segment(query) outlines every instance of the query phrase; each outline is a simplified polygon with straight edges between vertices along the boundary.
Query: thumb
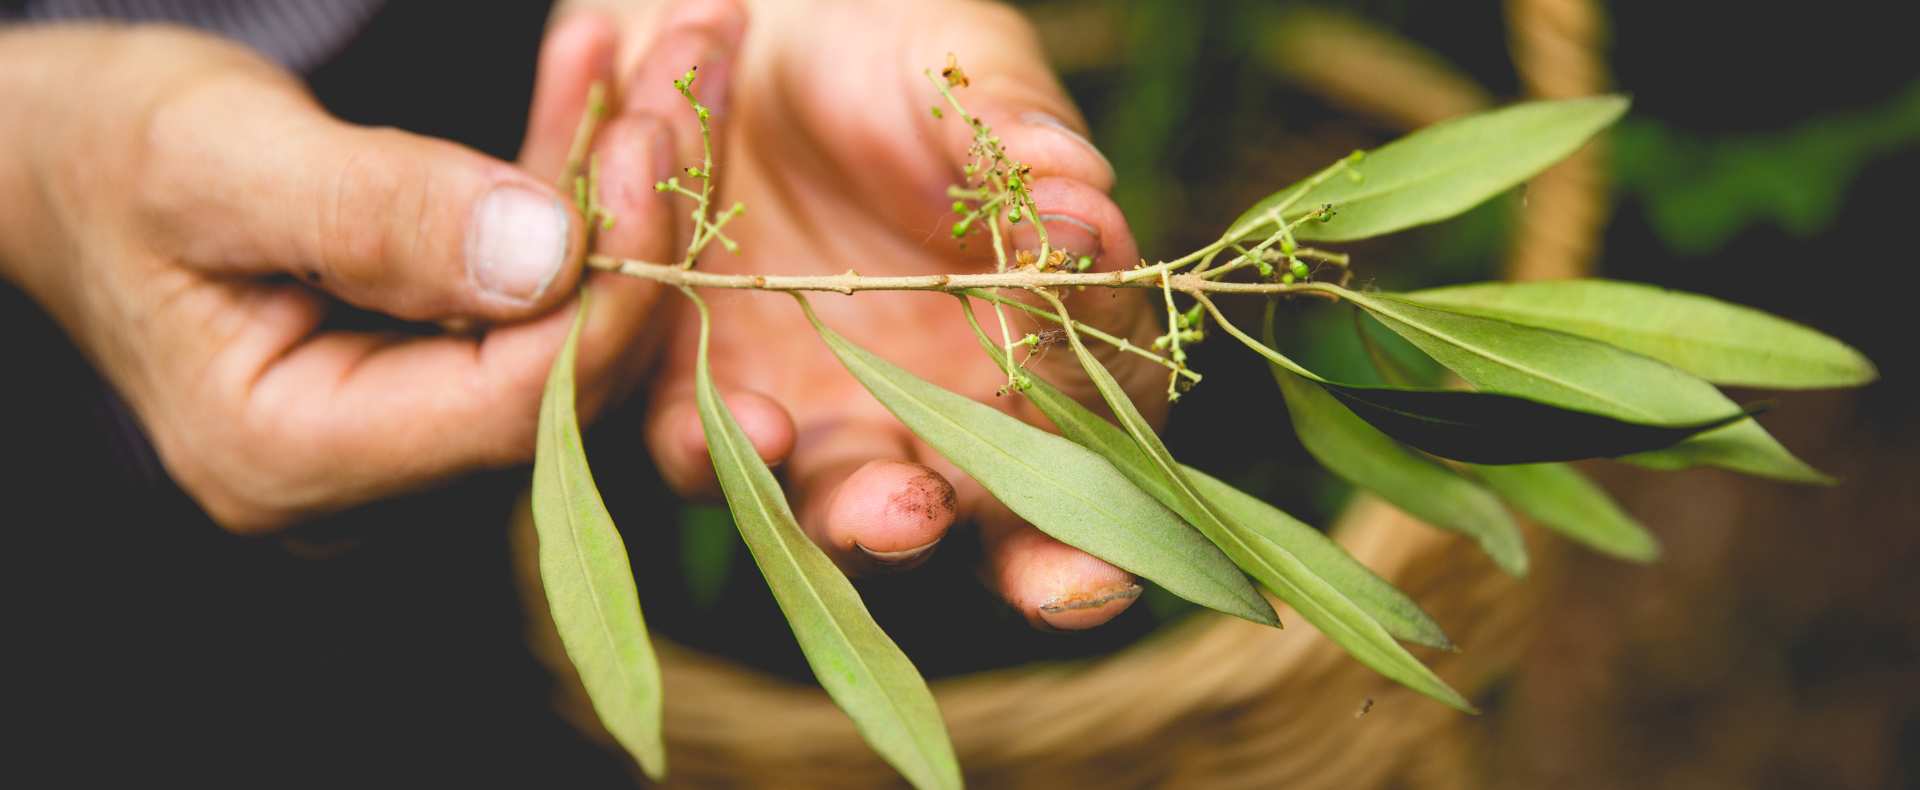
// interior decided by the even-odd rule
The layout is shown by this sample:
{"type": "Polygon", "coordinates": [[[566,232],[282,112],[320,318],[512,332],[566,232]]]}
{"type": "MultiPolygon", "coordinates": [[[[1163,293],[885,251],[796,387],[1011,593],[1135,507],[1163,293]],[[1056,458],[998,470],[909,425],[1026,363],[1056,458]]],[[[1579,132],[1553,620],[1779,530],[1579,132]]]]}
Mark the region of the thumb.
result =
{"type": "Polygon", "coordinates": [[[151,124],[143,205],[165,250],[184,264],[212,274],[289,274],[355,305],[413,321],[455,316],[501,321],[526,317],[560,300],[576,281],[584,240],[578,213],[556,190],[515,167],[453,143],[389,129],[355,127],[330,118],[305,93],[268,81],[228,80],[187,93],[157,108],[151,124]]]}

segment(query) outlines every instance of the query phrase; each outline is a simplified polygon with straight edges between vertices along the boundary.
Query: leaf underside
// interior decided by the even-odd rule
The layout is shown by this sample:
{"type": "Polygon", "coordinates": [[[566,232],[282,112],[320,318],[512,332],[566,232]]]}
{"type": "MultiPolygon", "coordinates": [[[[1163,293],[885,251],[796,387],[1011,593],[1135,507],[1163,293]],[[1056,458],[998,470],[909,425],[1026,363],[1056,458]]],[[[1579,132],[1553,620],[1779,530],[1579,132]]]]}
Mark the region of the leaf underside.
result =
{"type": "Polygon", "coordinates": [[[803,297],[800,302],[819,335],[850,373],[909,429],[950,462],[974,478],[1016,514],[1061,541],[1154,582],[1187,600],[1262,624],[1278,624],[1272,609],[1221,550],[1171,511],[1139,489],[1093,452],[978,402],[925,381],[842,338],[820,323],[803,297]]]}
{"type": "Polygon", "coordinates": [[[1087,350],[1074,325],[1062,311],[1062,324],[1078,359],[1137,447],[1151,465],[1156,482],[1174,496],[1179,512],[1237,563],[1355,658],[1381,674],[1438,701],[1464,711],[1473,711],[1470,704],[1403,648],[1378,621],[1280,545],[1247,528],[1199,493],[1115,379],[1087,350]]]}
{"type": "Polygon", "coordinates": [[[710,454],[735,521],[822,686],[852,720],[867,743],[917,788],[959,788],[964,783],[939,709],[921,674],[872,618],[852,584],[798,526],[778,483],[716,391],[707,361],[709,319],[704,305],[690,292],[701,310],[702,322],[696,374],[696,399],[710,454]]]}
{"type": "Polygon", "coordinates": [[[661,723],[662,701],[659,667],[642,618],[630,564],[623,544],[591,477],[576,417],[574,377],[577,341],[589,307],[588,291],[582,289],[579,310],[567,340],[549,375],[540,411],[532,492],[532,508],[538,539],[542,582],[557,630],[602,723],[655,781],[664,777],[666,769],[661,723]]]}
{"type": "Polygon", "coordinates": [[[1646,528],[1621,509],[1606,492],[1572,467],[1562,464],[1532,464],[1528,465],[1474,466],[1473,471],[1504,499],[1538,522],[1588,547],[1621,559],[1644,563],[1657,559],[1660,554],[1659,544],[1646,528]]]}
{"type": "MultiPolygon", "coordinates": [[[[1248,529],[1295,555],[1309,570],[1327,581],[1387,629],[1395,638],[1442,649],[1453,649],[1454,645],[1437,623],[1401,591],[1359,562],[1329,537],[1259,499],[1246,494],[1198,470],[1182,465],[1181,469],[1201,495],[1248,529]]],[[[1022,393],[1069,439],[1100,454],[1125,475],[1129,481],[1178,513],[1183,505],[1146,454],[1125,430],[1097,415],[1041,378],[1031,376],[1032,385],[1022,393]]],[[[1011,372],[1004,351],[985,336],[963,298],[963,311],[985,353],[1004,371],[1011,372]]]]}
{"type": "Polygon", "coordinates": [[[1472,537],[1503,570],[1517,577],[1526,575],[1529,559],[1520,532],[1494,493],[1441,465],[1416,455],[1345,408],[1340,400],[1309,381],[1275,365],[1270,366],[1285,399],[1296,432],[1305,448],[1330,470],[1425,522],[1472,537]]]}

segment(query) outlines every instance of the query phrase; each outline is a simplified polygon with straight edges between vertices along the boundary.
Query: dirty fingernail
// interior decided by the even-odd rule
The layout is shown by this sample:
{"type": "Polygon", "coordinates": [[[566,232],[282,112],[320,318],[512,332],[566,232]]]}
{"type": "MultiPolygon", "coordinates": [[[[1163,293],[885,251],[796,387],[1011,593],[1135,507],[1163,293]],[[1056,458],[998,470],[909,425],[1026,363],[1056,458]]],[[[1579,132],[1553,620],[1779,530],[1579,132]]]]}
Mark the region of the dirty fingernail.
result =
{"type": "Polygon", "coordinates": [[[1064,630],[1081,630],[1105,623],[1129,606],[1144,591],[1140,584],[1130,582],[1122,584],[1060,597],[1039,606],[1041,618],[1050,626],[1064,630]]]}
{"type": "Polygon", "coordinates": [[[486,193],[475,205],[468,231],[467,263],[470,279],[487,291],[521,301],[530,301],[539,297],[555,279],[566,259],[570,233],[570,219],[563,202],[525,187],[503,184],[486,193]]]}

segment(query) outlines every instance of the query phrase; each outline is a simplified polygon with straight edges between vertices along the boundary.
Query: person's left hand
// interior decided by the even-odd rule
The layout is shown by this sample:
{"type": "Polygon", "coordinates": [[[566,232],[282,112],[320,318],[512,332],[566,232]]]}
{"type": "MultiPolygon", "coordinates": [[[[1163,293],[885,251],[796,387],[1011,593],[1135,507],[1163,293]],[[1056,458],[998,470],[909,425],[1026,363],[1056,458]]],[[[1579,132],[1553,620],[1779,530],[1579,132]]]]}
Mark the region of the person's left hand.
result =
{"type": "MultiPolygon", "coordinates": [[[[744,273],[892,275],[992,271],[995,261],[988,236],[973,236],[963,250],[953,237],[949,185],[961,183],[972,133],[953,113],[938,121],[929,108],[944,102],[923,72],[956,52],[973,85],[956,93],[968,110],[991,125],[1013,157],[1031,166],[1034,197],[1054,248],[1094,257],[1096,271],[1131,267],[1139,257],[1125,220],[1108,197],[1112,168],[1085,139],[1083,122],[1048,69],[1028,23],[1008,7],[974,2],[770,2],[753,4],[749,31],[737,55],[726,44],[746,19],[728,0],[701,0],[598,24],[622,27],[614,63],[672,63],[648,45],[653,28],[687,48],[684,67],[646,71],[614,66],[618,94],[644,96],[696,64],[701,83],[732,83],[730,94],[700,96],[724,120],[729,155],[715,161],[722,186],[717,207],[744,201],[748,212],[726,229],[742,248],[736,257],[713,245],[698,263],[703,271],[744,273]],[[687,28],[708,28],[713,47],[693,47],[687,28]]],[[[1139,589],[1130,574],[1038,532],[897,422],[839,365],[786,294],[717,291],[704,294],[713,308],[712,367],[725,398],[765,458],[779,466],[804,529],[850,575],[898,572],[923,562],[956,520],[979,526],[983,580],[1038,628],[1079,629],[1102,624],[1125,609],[1139,589]]],[[[850,298],[815,294],[812,300],[823,321],[854,342],[927,379],[1042,426],[1049,425],[1021,396],[995,397],[1006,377],[980,350],[953,297],[926,293],[866,293],[850,298]]],[[[692,364],[698,317],[682,300],[664,301],[681,306],[680,324],[649,404],[648,444],[663,475],[684,496],[713,499],[720,493],[693,401],[692,364]]],[[[1159,330],[1141,291],[1071,294],[1067,303],[1077,319],[1146,345],[1159,330]]],[[[1112,353],[1106,360],[1152,420],[1165,417],[1163,369],[1112,353]]],[[[1087,403],[1099,400],[1071,353],[1056,350],[1031,369],[1087,403]]],[[[652,185],[658,171],[607,161],[601,183],[624,189],[652,185]]],[[[611,129],[637,116],[692,119],[685,105],[670,109],[621,99],[611,129]]],[[[568,118],[537,113],[532,133],[555,151],[568,118]]],[[[1032,221],[1011,227],[1013,248],[1038,249],[1032,221]]],[[[698,164],[697,140],[678,139],[679,165],[698,164]]],[[[1009,311],[1017,336],[1043,328],[1017,311],[1009,311]]],[[[982,308],[983,326],[999,326],[982,308]]]]}

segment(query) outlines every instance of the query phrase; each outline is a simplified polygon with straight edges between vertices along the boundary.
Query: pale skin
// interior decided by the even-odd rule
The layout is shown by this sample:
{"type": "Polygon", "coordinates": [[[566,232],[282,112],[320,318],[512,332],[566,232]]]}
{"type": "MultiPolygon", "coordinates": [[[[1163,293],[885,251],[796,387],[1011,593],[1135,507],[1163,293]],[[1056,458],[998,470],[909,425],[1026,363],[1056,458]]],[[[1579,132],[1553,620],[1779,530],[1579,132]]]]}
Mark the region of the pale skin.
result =
{"type": "MultiPolygon", "coordinates": [[[[715,272],[913,274],[991,270],[990,244],[974,236],[963,254],[945,232],[968,131],[927,111],[938,95],[920,73],[958,50],[974,83],[961,96],[1033,170],[1034,194],[1055,247],[1095,257],[1095,271],[1131,267],[1138,258],[1123,219],[1105,194],[1113,178],[1017,14],[997,6],[967,3],[698,3],[559,9],[544,48],[527,142],[517,168],[441,141],[346,126],[326,117],[291,79],[227,44],[183,33],[45,29],[2,33],[0,90],[45,111],[8,116],[0,185],[11,210],[0,215],[0,270],[52,312],[147,426],[171,474],[226,528],[251,535],[461,474],[529,461],[541,384],[566,329],[584,246],[583,221],[554,188],[591,81],[608,81],[615,103],[597,138],[605,205],[619,217],[595,249],[616,257],[673,262],[685,251],[690,201],[653,193],[651,183],[700,158],[696,124],[669,81],[698,63],[697,95],[714,110],[721,207],[744,201],[749,212],[727,228],[743,252],[707,251],[698,268],[715,272]],[[501,183],[556,201],[568,219],[561,265],[546,282],[488,279],[472,263],[475,206],[501,183]],[[324,308],[314,289],[411,320],[478,319],[485,331],[402,341],[340,332],[310,335],[324,308]],[[86,73],[85,89],[49,90],[35,74],[86,73]],[[269,284],[257,275],[288,272],[311,285],[269,284]]],[[[983,541],[982,580],[1038,627],[1076,630],[1104,623],[1131,602],[1129,574],[1040,534],[906,431],[837,365],[787,295],[707,291],[715,312],[714,369],[725,397],[763,457],[777,466],[806,530],[849,575],[901,572],[921,563],[956,524],[979,528],[951,538],[983,541]]],[[[692,309],[654,282],[594,272],[595,305],[580,350],[583,419],[644,382],[650,393],[647,444],[666,480],[685,496],[710,499],[718,492],[692,403],[692,309]]],[[[813,297],[823,319],[847,337],[931,380],[1046,426],[1018,396],[994,397],[1006,378],[982,355],[951,297],[932,293],[813,297]]],[[[1146,345],[1156,333],[1149,291],[1089,292],[1068,301],[1077,319],[1146,345]]],[[[1164,368],[1111,358],[1113,370],[1154,420],[1163,417],[1164,368]]],[[[1032,368],[1085,401],[1098,401],[1068,353],[1055,349],[1032,368]]],[[[1013,228],[1015,245],[1036,248],[1031,220],[1013,228]]],[[[1041,328],[1013,312],[1017,334],[1041,328]]]]}

